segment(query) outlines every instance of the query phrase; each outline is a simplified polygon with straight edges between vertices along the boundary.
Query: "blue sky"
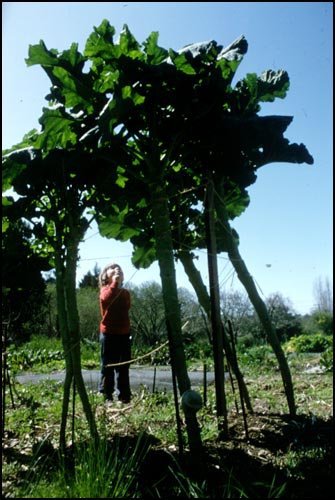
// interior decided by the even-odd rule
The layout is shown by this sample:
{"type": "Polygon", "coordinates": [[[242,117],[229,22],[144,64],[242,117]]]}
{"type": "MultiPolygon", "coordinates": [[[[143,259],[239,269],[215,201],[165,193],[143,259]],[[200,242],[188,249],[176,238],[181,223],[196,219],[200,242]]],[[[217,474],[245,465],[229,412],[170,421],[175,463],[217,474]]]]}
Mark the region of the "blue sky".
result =
{"type": "MultiPolygon", "coordinates": [[[[300,313],[309,312],[315,303],[313,288],[317,278],[332,278],[333,271],[332,200],[332,108],[332,76],[333,72],[332,33],[333,6],[330,2],[68,2],[2,2],[3,18],[3,149],[19,142],[27,131],[39,127],[38,122],[50,84],[45,72],[38,66],[27,67],[24,60],[28,54],[28,46],[43,40],[48,48],[67,50],[72,42],[79,42],[79,50],[83,51],[86,39],[96,26],[106,17],[119,33],[125,22],[138,41],[143,42],[152,31],[159,31],[159,42],[163,47],[177,49],[194,42],[213,40],[226,47],[243,33],[250,47],[236,74],[235,83],[249,72],[259,73],[268,69],[285,69],[290,77],[290,89],[286,98],[262,106],[261,114],[290,115],[294,118],[285,135],[291,142],[304,143],[314,158],[314,165],[270,164],[259,170],[257,182],[249,188],[251,202],[247,210],[232,224],[240,236],[240,251],[264,298],[277,291],[290,300],[295,310],[300,313]]],[[[152,280],[160,282],[158,264],[153,264],[149,269],[136,271],[130,261],[132,249],[130,244],[103,239],[97,233],[97,228],[93,226],[88,232],[80,250],[81,259],[78,266],[78,280],[97,263],[101,267],[114,259],[123,267],[126,279],[136,284],[152,280]]],[[[218,257],[220,286],[227,292],[242,289],[225,255],[218,257]]],[[[206,283],[208,279],[206,252],[199,252],[197,265],[206,283]]],[[[177,285],[191,289],[181,266],[176,265],[177,285]]]]}

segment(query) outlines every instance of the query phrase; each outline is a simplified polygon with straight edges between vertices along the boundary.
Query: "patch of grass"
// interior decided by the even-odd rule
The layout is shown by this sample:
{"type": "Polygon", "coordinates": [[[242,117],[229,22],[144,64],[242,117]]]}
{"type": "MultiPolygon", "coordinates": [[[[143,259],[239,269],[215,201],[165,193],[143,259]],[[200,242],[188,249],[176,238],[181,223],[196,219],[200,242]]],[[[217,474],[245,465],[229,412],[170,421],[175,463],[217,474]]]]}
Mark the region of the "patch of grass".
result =
{"type": "Polygon", "coordinates": [[[30,476],[17,491],[20,498],[131,498],[138,488],[139,474],[139,469],[149,448],[143,435],[139,435],[134,448],[122,445],[121,441],[117,439],[112,443],[102,439],[97,446],[92,441],[82,442],[74,448],[73,459],[73,469],[67,462],[61,463],[51,474],[48,470],[46,457],[41,465],[38,454],[35,455],[35,461],[30,476]]]}
{"type": "MultiPolygon", "coordinates": [[[[323,478],[323,484],[327,486],[331,476],[332,373],[304,373],[309,366],[317,365],[320,358],[316,355],[296,355],[289,357],[298,411],[296,419],[289,418],[281,377],[276,366],[254,362],[243,365],[243,372],[255,413],[247,416],[249,442],[245,440],[244,427],[238,394],[234,395],[229,382],[225,384],[228,413],[229,439],[223,443],[218,440],[214,385],[208,385],[207,404],[197,413],[206,452],[207,470],[204,478],[192,478],[188,465],[188,452],[185,422],[182,426],[185,453],[183,462],[179,461],[174,402],[172,392],[151,393],[144,387],[136,393],[130,405],[106,407],[101,395],[90,391],[89,398],[96,417],[99,433],[106,443],[118,439],[132,442],[129,453],[134,450],[137,437],[145,430],[150,439],[150,449],[141,467],[141,484],[134,482],[129,490],[134,497],[157,497],[171,496],[197,498],[280,498],[304,498],[308,492],[311,497],[322,497],[323,487],[317,477],[323,478]],[[237,397],[238,413],[234,405],[237,397]]],[[[89,462],[94,455],[87,446],[89,432],[78,396],[76,398],[74,421],[75,441],[78,445],[76,476],[64,483],[64,469],[52,467],[44,478],[41,457],[37,465],[36,449],[46,441],[57,451],[62,399],[62,383],[45,381],[38,384],[14,384],[15,408],[11,407],[9,393],[7,397],[3,469],[4,491],[6,497],[18,497],[24,492],[32,497],[48,498],[59,497],[77,498],[79,494],[91,498],[97,498],[110,493],[87,480],[98,475],[104,476],[104,468],[89,462]],[[34,489],[27,490],[27,480],[34,489]],[[34,469],[37,475],[31,475],[34,469]]],[[[71,429],[72,407],[71,402],[67,438],[69,444],[72,439],[71,429]]]]}
{"type": "Polygon", "coordinates": [[[285,468],[289,477],[295,477],[300,479],[304,479],[304,467],[308,464],[313,463],[316,467],[318,463],[321,463],[328,459],[328,450],[324,447],[311,446],[313,447],[304,447],[298,450],[290,450],[282,457],[278,458],[278,463],[281,467],[285,468]]]}

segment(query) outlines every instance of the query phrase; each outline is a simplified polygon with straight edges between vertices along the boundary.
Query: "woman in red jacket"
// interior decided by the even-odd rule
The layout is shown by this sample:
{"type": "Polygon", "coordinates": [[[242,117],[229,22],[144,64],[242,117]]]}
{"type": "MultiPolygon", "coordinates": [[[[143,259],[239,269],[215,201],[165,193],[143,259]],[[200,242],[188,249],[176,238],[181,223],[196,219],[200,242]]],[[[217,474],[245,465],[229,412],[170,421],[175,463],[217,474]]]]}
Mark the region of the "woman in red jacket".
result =
{"type": "Polygon", "coordinates": [[[112,401],[115,387],[115,373],[116,375],[116,388],[119,390],[118,399],[124,403],[128,403],[131,398],[129,375],[129,364],[124,364],[113,367],[107,365],[122,363],[131,359],[130,331],[129,309],[131,305],[129,291],[122,287],[124,277],[123,272],[120,266],[116,264],[110,264],[104,268],[99,277],[100,293],[100,308],[102,318],[100,324],[101,369],[101,378],[99,387],[99,391],[104,394],[106,400],[112,401]]]}

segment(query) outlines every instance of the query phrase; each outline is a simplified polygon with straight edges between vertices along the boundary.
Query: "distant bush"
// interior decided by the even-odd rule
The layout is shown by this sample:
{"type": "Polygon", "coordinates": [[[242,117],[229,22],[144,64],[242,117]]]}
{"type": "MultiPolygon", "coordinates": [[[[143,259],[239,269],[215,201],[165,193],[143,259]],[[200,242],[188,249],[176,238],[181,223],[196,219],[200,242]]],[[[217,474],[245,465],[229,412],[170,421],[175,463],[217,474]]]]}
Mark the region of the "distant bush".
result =
{"type": "Polygon", "coordinates": [[[258,367],[261,366],[264,368],[268,368],[270,369],[276,366],[276,360],[272,348],[268,345],[263,345],[255,346],[245,349],[238,349],[238,359],[241,365],[248,366],[254,366],[258,367]]]}
{"type": "Polygon", "coordinates": [[[95,288],[88,287],[77,289],[77,303],[80,322],[80,332],[83,339],[94,341],[99,338],[99,326],[101,319],[101,315],[99,305],[99,292],[95,288]]]}
{"type": "Polygon", "coordinates": [[[257,346],[257,340],[255,340],[255,336],[251,333],[248,333],[238,338],[238,346],[241,351],[253,347],[257,346]]]}
{"type": "Polygon", "coordinates": [[[333,333],[333,316],[330,312],[326,311],[318,311],[313,314],[313,319],[319,330],[324,333],[330,335],[333,333]]]}
{"type": "Polygon", "coordinates": [[[284,344],[284,350],[289,353],[289,352],[304,353],[321,353],[325,351],[332,346],[332,337],[329,336],[322,333],[317,333],[313,334],[305,334],[292,338],[284,344]]]}
{"type": "Polygon", "coordinates": [[[305,316],[302,320],[302,327],[304,332],[308,334],[323,333],[330,335],[333,333],[333,314],[328,311],[315,311],[311,314],[305,316]]]}

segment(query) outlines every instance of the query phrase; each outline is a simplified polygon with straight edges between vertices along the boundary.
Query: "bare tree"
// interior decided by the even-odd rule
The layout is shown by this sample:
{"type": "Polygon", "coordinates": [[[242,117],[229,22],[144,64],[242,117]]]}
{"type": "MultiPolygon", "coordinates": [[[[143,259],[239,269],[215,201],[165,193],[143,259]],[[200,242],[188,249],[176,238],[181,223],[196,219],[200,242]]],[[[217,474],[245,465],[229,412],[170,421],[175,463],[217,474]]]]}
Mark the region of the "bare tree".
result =
{"type": "Polygon", "coordinates": [[[313,289],[315,301],[315,310],[320,311],[332,313],[333,311],[333,299],[332,286],[328,277],[324,278],[320,277],[315,280],[313,289]]]}

